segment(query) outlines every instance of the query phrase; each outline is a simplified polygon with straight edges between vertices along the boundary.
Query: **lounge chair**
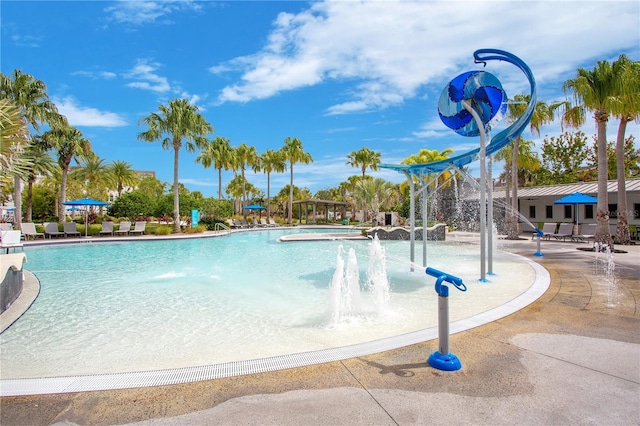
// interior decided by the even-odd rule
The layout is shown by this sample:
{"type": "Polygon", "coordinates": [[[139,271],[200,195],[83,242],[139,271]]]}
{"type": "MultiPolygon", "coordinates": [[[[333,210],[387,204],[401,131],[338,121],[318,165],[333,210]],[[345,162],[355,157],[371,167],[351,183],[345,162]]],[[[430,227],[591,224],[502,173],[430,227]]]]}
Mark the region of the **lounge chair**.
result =
{"type": "Polygon", "coordinates": [[[554,237],[556,240],[560,240],[564,241],[568,236],[570,239],[573,233],[573,224],[571,223],[561,223],[559,226],[558,230],[556,233],[550,234],[550,237],[554,237]]]}
{"type": "Polygon", "coordinates": [[[115,235],[128,235],[130,230],[131,230],[131,222],[129,221],[121,221],[119,225],[117,230],[113,231],[115,235]]]}
{"type": "Polygon", "coordinates": [[[47,235],[51,240],[53,236],[57,237],[65,237],[65,233],[60,231],[59,230],[58,223],[56,222],[51,222],[45,224],[44,234],[46,239],[47,235]]]}
{"type": "Polygon", "coordinates": [[[0,222],[0,231],[6,231],[13,230],[11,223],[2,222],[1,224],[0,222]]]}
{"type": "MultiPolygon", "coordinates": [[[[556,223],[544,223],[543,225],[541,238],[549,240],[551,236],[555,233],[557,227],[556,223]]],[[[532,236],[532,240],[538,235],[535,231],[532,236]]]]}
{"type": "Polygon", "coordinates": [[[590,239],[595,239],[595,232],[596,224],[581,224],[580,234],[571,236],[572,241],[579,242],[583,241],[587,241],[590,239]]]}
{"type": "Polygon", "coordinates": [[[241,223],[243,228],[250,228],[251,226],[244,217],[242,220],[241,218],[241,223]]]}
{"type": "Polygon", "coordinates": [[[23,236],[24,234],[25,240],[31,239],[35,239],[39,237],[45,238],[44,237],[44,233],[40,233],[36,231],[35,224],[33,223],[21,223],[20,225],[23,236]]]}
{"type": "Polygon", "coordinates": [[[64,228],[65,239],[67,236],[75,236],[80,237],[80,233],[77,229],[76,223],[74,222],[64,222],[63,228],[64,228]]]}
{"type": "Polygon", "coordinates": [[[99,236],[105,235],[109,235],[113,236],[114,232],[114,222],[110,221],[105,221],[107,222],[102,222],[101,226],[101,230],[99,232],[99,236]]]}
{"type": "Polygon", "coordinates": [[[130,231],[130,234],[137,234],[144,235],[146,228],[146,221],[137,221],[136,223],[135,221],[134,229],[130,231]]]}
{"type": "Polygon", "coordinates": [[[260,218],[260,226],[262,227],[266,227],[270,226],[267,221],[266,218],[260,218]]]}
{"type": "Polygon", "coordinates": [[[278,225],[273,218],[270,217],[269,220],[269,225],[273,227],[279,226],[278,225]]]}
{"type": "Polygon", "coordinates": [[[7,254],[9,254],[9,251],[12,247],[14,249],[14,253],[16,248],[23,248],[23,244],[19,241],[21,241],[21,231],[17,230],[2,230],[0,233],[0,248],[5,249],[7,254]]]}
{"type": "Polygon", "coordinates": [[[236,226],[233,220],[231,219],[226,219],[225,221],[229,227],[230,228],[236,228],[236,226]]]}
{"type": "MultiPolygon", "coordinates": [[[[247,227],[249,226],[247,224],[246,226],[241,223],[239,219],[234,219],[234,227],[237,229],[241,229],[247,227]]],[[[245,222],[246,224],[246,221],[245,222]]]]}

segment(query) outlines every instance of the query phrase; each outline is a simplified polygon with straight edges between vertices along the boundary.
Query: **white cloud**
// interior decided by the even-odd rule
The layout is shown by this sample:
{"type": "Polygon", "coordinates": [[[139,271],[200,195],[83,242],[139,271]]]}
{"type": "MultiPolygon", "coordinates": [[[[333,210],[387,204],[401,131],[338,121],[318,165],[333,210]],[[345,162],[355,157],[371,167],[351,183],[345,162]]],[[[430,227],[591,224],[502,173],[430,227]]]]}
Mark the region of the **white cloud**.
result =
{"type": "Polygon", "coordinates": [[[86,71],[82,70],[78,71],[72,73],[72,75],[78,75],[94,79],[99,79],[110,80],[116,78],[117,74],[112,72],[106,71],[86,71]]]}
{"type": "Polygon", "coordinates": [[[166,17],[177,11],[187,10],[188,11],[200,10],[202,6],[195,1],[189,0],[167,1],[169,0],[155,1],[138,1],[117,1],[115,4],[104,9],[105,12],[109,15],[110,19],[118,23],[137,25],[160,22],[158,23],[168,24],[173,23],[166,17]]]}
{"type": "Polygon", "coordinates": [[[152,91],[159,93],[164,93],[170,91],[171,87],[166,77],[162,77],[156,73],[161,64],[153,62],[149,62],[145,59],[139,59],[134,67],[124,75],[126,79],[136,80],[126,85],[129,87],[152,91]]]}
{"type": "Polygon", "coordinates": [[[95,108],[90,107],[86,107],[79,105],[77,99],[68,96],[62,99],[53,99],[60,113],[66,117],[70,125],[75,126],[100,127],[122,127],[128,124],[124,118],[116,113],[101,111],[95,108]]]}
{"type": "MultiPolygon", "coordinates": [[[[417,96],[429,85],[442,85],[443,81],[467,69],[481,67],[473,65],[471,54],[478,48],[486,47],[503,49],[515,53],[531,66],[540,84],[555,81],[561,76],[614,51],[638,49],[637,24],[638,4],[632,2],[567,2],[318,2],[299,14],[281,13],[273,24],[273,29],[264,48],[255,54],[236,58],[209,68],[211,73],[240,72],[238,81],[224,88],[218,98],[218,102],[244,102],[271,97],[281,92],[319,84],[331,80],[350,83],[351,87],[342,94],[344,100],[326,108],[328,114],[341,114],[383,109],[417,96]],[[601,37],[601,28],[607,28],[607,37],[601,37]]],[[[526,88],[526,82],[518,73],[506,74],[503,84],[508,93],[522,93],[526,88]]],[[[492,70],[509,70],[509,65],[492,62],[492,70]]]]}
{"type": "Polygon", "coordinates": [[[36,48],[40,47],[40,42],[42,41],[42,37],[38,37],[29,35],[20,35],[16,34],[16,35],[11,36],[11,40],[13,41],[16,46],[30,48],[36,48]]]}

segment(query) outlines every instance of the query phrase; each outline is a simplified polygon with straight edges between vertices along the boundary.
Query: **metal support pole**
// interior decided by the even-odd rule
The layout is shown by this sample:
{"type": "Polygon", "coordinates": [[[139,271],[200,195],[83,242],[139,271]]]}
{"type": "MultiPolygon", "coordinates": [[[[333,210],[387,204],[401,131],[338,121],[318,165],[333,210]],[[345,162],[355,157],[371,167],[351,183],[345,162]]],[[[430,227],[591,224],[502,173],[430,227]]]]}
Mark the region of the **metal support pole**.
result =
{"type": "Polygon", "coordinates": [[[542,230],[541,230],[537,228],[535,230],[537,238],[537,250],[534,254],[534,256],[538,256],[541,257],[545,255],[541,252],[541,238],[543,234],[542,230]]]}
{"type": "Polygon", "coordinates": [[[410,259],[411,265],[410,269],[412,273],[414,271],[415,253],[415,205],[414,184],[412,175],[407,173],[406,175],[409,182],[410,190],[410,247],[410,259]]]}
{"type": "Polygon", "coordinates": [[[488,243],[488,275],[494,275],[493,270],[493,228],[493,191],[492,168],[492,159],[491,154],[488,158],[487,174],[488,201],[487,205],[488,211],[487,225],[488,243]]]}
{"type": "Polygon", "coordinates": [[[422,266],[426,268],[427,260],[427,231],[428,209],[428,190],[427,185],[424,185],[423,190],[423,204],[422,202],[423,210],[422,233],[423,258],[423,262],[422,266]]]}
{"type": "Polygon", "coordinates": [[[473,108],[470,100],[465,100],[463,103],[463,107],[471,114],[477,123],[480,135],[480,153],[479,151],[480,169],[480,238],[481,276],[479,281],[486,282],[486,266],[485,262],[486,256],[486,179],[485,152],[485,130],[481,119],[478,114],[473,108]]]}
{"type": "Polygon", "coordinates": [[[449,346],[449,318],[448,295],[448,291],[446,296],[438,295],[438,324],[439,352],[446,355],[450,353],[449,346]]]}
{"type": "Polygon", "coordinates": [[[429,267],[425,272],[429,275],[436,277],[435,289],[438,294],[438,319],[439,341],[439,350],[431,354],[427,361],[429,365],[435,368],[446,371],[454,371],[461,369],[461,364],[456,355],[449,352],[449,315],[448,298],[449,290],[446,283],[452,284],[461,291],[466,291],[466,287],[460,278],[442,272],[429,267]]]}

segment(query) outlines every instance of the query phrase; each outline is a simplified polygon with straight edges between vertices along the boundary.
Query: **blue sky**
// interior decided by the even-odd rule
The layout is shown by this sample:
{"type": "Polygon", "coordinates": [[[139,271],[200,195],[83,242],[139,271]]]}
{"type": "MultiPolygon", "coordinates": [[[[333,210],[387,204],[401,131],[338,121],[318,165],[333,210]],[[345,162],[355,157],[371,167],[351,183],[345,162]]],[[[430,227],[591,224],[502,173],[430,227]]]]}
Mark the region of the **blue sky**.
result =
{"type": "MultiPolygon", "coordinates": [[[[173,152],[163,150],[159,143],[138,142],[137,134],[146,129],[137,122],[173,98],[189,98],[215,128],[213,136],[225,136],[235,146],[244,143],[255,146],[259,153],[281,147],[286,137],[298,137],[315,161],[308,165],[294,165],[294,184],[313,191],[334,186],[360,171],[345,164],[349,153],[365,146],[382,153],[382,163],[397,163],[424,148],[441,150],[450,147],[458,155],[476,147],[479,139],[460,137],[440,123],[436,101],[449,80],[465,71],[478,69],[471,54],[480,47],[506,50],[522,58],[533,69],[539,88],[538,99],[548,102],[565,99],[561,83],[575,76],[577,67],[592,69],[598,60],[614,60],[622,53],[640,61],[640,4],[636,1],[449,1],[445,2],[263,1],[1,1],[1,71],[8,74],[17,68],[43,81],[61,113],[91,141],[94,151],[106,161],[124,160],[138,170],[155,170],[160,181],[173,181],[173,152]]],[[[191,190],[217,196],[217,170],[203,168],[183,148],[180,158],[180,180],[191,190]]],[[[485,70],[497,75],[510,98],[528,90],[524,76],[513,66],[492,62],[485,70]]],[[[288,172],[271,176],[272,195],[290,181],[288,172]]],[[[247,179],[266,193],[266,174],[247,172],[247,179]]],[[[403,180],[402,174],[382,169],[371,174],[397,183],[403,180]]],[[[542,137],[561,134],[559,121],[542,128],[542,137]]],[[[614,140],[618,122],[611,119],[608,129],[609,140],[614,140]]],[[[640,125],[632,122],[626,133],[640,136],[640,125]]],[[[596,134],[592,120],[581,129],[588,135],[596,134]]],[[[540,144],[542,140],[526,131],[523,136],[540,144]]],[[[230,171],[223,174],[223,186],[233,177],[230,171]]]]}

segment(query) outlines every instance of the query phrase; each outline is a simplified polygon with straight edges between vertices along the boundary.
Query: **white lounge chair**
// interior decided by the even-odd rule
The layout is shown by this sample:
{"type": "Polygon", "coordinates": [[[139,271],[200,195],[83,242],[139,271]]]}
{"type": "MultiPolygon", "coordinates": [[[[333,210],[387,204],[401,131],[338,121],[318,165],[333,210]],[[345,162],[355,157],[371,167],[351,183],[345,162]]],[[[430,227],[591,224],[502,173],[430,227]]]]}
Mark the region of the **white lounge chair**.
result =
{"type": "Polygon", "coordinates": [[[105,221],[107,222],[102,222],[101,226],[101,230],[99,232],[99,236],[105,235],[109,235],[113,236],[114,232],[114,222],[110,221],[105,221]]]}
{"type": "Polygon", "coordinates": [[[68,236],[75,236],[80,237],[80,233],[77,229],[77,227],[75,222],[64,222],[63,228],[65,236],[65,238],[68,236]]]}
{"type": "Polygon", "coordinates": [[[128,235],[131,229],[131,222],[129,221],[121,221],[119,225],[118,229],[114,231],[115,236],[116,235],[128,235]]]}
{"type": "Polygon", "coordinates": [[[144,235],[144,234],[146,230],[146,221],[137,221],[136,223],[135,221],[134,229],[130,231],[130,234],[137,234],[144,235]]]}
{"type": "Polygon", "coordinates": [[[595,239],[595,232],[596,224],[582,224],[579,235],[572,235],[572,241],[580,242],[581,241],[587,241],[591,239],[595,239]]]}
{"type": "Polygon", "coordinates": [[[7,254],[9,254],[9,251],[12,247],[14,249],[14,253],[16,248],[23,248],[23,244],[21,242],[21,231],[17,230],[4,230],[0,232],[0,248],[5,249],[7,254]]]}
{"type": "Polygon", "coordinates": [[[550,237],[554,237],[556,240],[560,240],[564,241],[568,236],[570,239],[573,233],[573,224],[571,223],[561,223],[559,226],[558,230],[556,233],[550,234],[550,237]]]}
{"type": "MultiPolygon", "coordinates": [[[[552,234],[554,234],[557,226],[556,223],[544,223],[543,225],[541,238],[549,240],[552,234]]],[[[535,231],[532,236],[532,240],[538,235],[535,231]]]]}
{"type": "Polygon", "coordinates": [[[20,225],[22,233],[24,236],[26,240],[30,239],[35,239],[41,236],[44,240],[44,233],[40,233],[36,231],[36,228],[34,223],[21,223],[20,225]]]}
{"type": "Polygon", "coordinates": [[[0,225],[0,231],[6,231],[13,230],[11,223],[3,222],[1,222],[0,225]]]}
{"type": "Polygon", "coordinates": [[[266,227],[270,226],[267,221],[266,218],[260,218],[260,226],[262,227],[266,227]]]}
{"type": "Polygon", "coordinates": [[[52,237],[65,237],[65,233],[61,231],[59,231],[58,223],[54,222],[49,222],[51,223],[47,223],[46,222],[44,231],[45,237],[49,236],[49,239],[52,239],[52,237]]]}
{"type": "Polygon", "coordinates": [[[273,218],[270,217],[269,220],[269,225],[273,227],[277,227],[278,225],[273,218]]]}

